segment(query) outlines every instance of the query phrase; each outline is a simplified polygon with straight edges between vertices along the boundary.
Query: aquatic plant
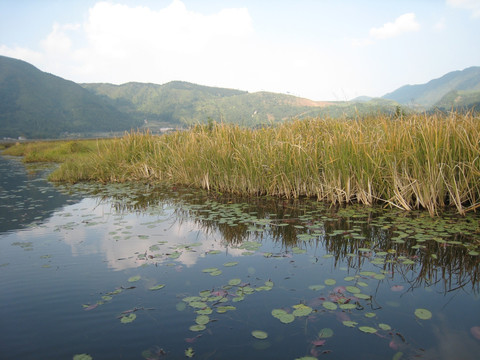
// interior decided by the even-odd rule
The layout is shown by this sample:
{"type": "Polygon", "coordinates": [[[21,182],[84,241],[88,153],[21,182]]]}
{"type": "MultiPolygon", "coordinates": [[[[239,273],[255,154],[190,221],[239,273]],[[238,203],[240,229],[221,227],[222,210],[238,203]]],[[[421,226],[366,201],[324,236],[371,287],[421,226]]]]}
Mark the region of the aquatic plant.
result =
{"type": "Polygon", "coordinates": [[[86,181],[115,182],[138,181],[172,183],[205,188],[211,191],[251,196],[269,195],[287,198],[311,197],[334,204],[356,203],[369,204],[379,203],[407,210],[426,209],[432,216],[445,207],[454,207],[460,215],[480,207],[480,117],[472,114],[461,115],[453,113],[449,115],[429,115],[415,114],[397,119],[381,115],[353,120],[321,118],[291,121],[280,125],[253,130],[230,125],[216,123],[211,126],[198,125],[190,129],[160,136],[139,132],[132,132],[115,141],[99,142],[89,157],[68,160],[51,176],[51,180],[71,182],[86,181]]]}

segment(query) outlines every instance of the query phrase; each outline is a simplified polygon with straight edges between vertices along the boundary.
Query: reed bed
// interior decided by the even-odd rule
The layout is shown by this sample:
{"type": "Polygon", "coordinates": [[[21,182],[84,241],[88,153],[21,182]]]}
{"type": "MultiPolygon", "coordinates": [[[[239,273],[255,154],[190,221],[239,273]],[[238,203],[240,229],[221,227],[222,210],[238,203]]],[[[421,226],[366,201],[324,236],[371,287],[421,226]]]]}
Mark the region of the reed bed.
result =
{"type": "Polygon", "coordinates": [[[356,202],[367,204],[381,203],[407,210],[427,209],[432,216],[445,207],[455,207],[460,214],[477,209],[480,205],[480,117],[471,114],[461,115],[453,113],[449,115],[413,115],[397,119],[386,116],[379,116],[353,120],[323,119],[296,120],[277,126],[253,130],[231,125],[197,126],[191,129],[156,137],[148,133],[132,132],[117,141],[98,144],[92,155],[80,161],[67,161],[51,176],[51,180],[72,182],[85,181],[118,182],[133,181],[165,182],[200,187],[220,192],[227,192],[242,195],[270,195],[291,198],[306,196],[336,204],[356,202]]]}

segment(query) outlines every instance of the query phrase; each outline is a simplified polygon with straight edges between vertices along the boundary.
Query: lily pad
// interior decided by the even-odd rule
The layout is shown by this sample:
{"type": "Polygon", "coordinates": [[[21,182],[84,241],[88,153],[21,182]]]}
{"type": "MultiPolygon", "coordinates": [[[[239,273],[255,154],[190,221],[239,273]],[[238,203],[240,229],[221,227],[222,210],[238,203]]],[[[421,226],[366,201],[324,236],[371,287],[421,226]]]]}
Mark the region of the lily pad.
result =
{"type": "Polygon", "coordinates": [[[73,356],[73,360],[92,360],[92,357],[90,355],[86,354],[77,354],[73,356]]]}
{"type": "Polygon", "coordinates": [[[354,321],[346,321],[348,320],[342,322],[343,324],[344,325],[348,327],[357,327],[355,326],[359,324],[358,323],[354,321]]]}
{"type": "Polygon", "coordinates": [[[133,322],[136,318],[136,314],[131,313],[125,316],[122,316],[120,320],[121,320],[121,323],[125,323],[124,324],[133,322]]]}
{"type": "Polygon", "coordinates": [[[226,262],[228,263],[224,263],[223,266],[228,267],[232,267],[238,265],[238,262],[226,262]]]}
{"type": "Polygon", "coordinates": [[[383,330],[388,331],[390,331],[392,329],[390,325],[382,323],[381,323],[377,325],[379,326],[378,327],[383,330]]]}
{"type": "Polygon", "coordinates": [[[366,326],[362,326],[358,328],[361,331],[367,333],[376,333],[377,331],[378,330],[372,327],[366,326]]]}
{"type": "Polygon", "coordinates": [[[185,350],[185,356],[188,358],[193,358],[195,354],[193,349],[194,348],[190,347],[185,350]]]}
{"type": "Polygon", "coordinates": [[[193,325],[189,327],[190,330],[196,332],[201,331],[206,329],[206,326],[205,325],[195,324],[197,325],[193,325]]]}
{"type": "Polygon", "coordinates": [[[135,282],[140,280],[141,278],[141,276],[139,275],[135,276],[131,276],[128,280],[128,282],[135,282]]]}
{"type": "Polygon", "coordinates": [[[198,325],[206,325],[210,320],[209,316],[205,315],[198,315],[195,321],[198,325]]]}
{"type": "Polygon", "coordinates": [[[334,285],[336,284],[336,280],[332,279],[327,279],[323,282],[327,285],[334,285]]]}
{"type": "Polygon", "coordinates": [[[432,314],[429,310],[421,308],[419,308],[415,310],[415,316],[422,320],[426,320],[431,319],[432,315],[432,314]]]}
{"type": "Polygon", "coordinates": [[[265,332],[260,330],[255,330],[251,332],[251,335],[256,338],[262,340],[267,338],[268,336],[269,335],[265,332]]]}
{"type": "Polygon", "coordinates": [[[345,289],[349,292],[355,294],[360,293],[361,291],[360,289],[354,286],[346,286],[345,289]]]}
{"type": "Polygon", "coordinates": [[[322,328],[318,334],[318,337],[321,338],[328,338],[332,337],[334,333],[332,329],[330,328],[322,328]]]}
{"type": "Polygon", "coordinates": [[[322,304],[323,307],[329,310],[335,310],[337,309],[337,305],[335,303],[328,301],[324,301],[322,304]]]}
{"type": "Polygon", "coordinates": [[[235,286],[240,284],[241,283],[241,279],[237,278],[229,280],[228,284],[232,286],[235,286]]]}
{"type": "Polygon", "coordinates": [[[306,316],[307,316],[311,313],[313,309],[310,307],[303,304],[297,304],[299,305],[295,305],[292,307],[296,310],[293,311],[293,315],[297,317],[306,316]]]}
{"type": "Polygon", "coordinates": [[[153,291],[161,289],[166,286],[163,284],[159,284],[154,286],[153,286],[148,289],[152,291],[153,291]]]}

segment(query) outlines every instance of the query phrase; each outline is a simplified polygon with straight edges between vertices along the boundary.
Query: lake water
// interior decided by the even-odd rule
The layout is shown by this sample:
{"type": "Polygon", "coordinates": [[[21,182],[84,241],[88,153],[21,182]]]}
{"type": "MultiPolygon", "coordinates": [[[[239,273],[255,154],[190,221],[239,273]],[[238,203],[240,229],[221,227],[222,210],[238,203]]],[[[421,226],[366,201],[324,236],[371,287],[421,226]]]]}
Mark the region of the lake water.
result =
{"type": "Polygon", "coordinates": [[[17,159],[0,158],[0,359],[69,359],[76,358],[112,359],[277,359],[478,359],[480,352],[480,249],[480,215],[470,214],[464,218],[453,215],[431,218],[424,212],[407,213],[399,210],[353,206],[335,209],[312,201],[289,201],[270,198],[236,199],[189,189],[148,185],[87,186],[83,185],[55,187],[44,180],[47,170],[26,168],[17,159]]]}

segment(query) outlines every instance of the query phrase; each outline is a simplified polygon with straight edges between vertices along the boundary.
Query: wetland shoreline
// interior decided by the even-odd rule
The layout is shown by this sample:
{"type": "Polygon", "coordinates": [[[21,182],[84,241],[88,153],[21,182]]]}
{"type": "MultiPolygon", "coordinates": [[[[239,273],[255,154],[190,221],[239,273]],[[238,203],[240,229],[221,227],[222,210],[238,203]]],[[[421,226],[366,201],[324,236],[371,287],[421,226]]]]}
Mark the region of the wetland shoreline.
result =
{"type": "Polygon", "coordinates": [[[425,209],[433,216],[447,208],[454,208],[460,214],[476,210],[480,205],[480,119],[478,115],[453,113],[448,115],[435,115],[417,114],[396,118],[381,115],[352,120],[322,118],[290,121],[277,126],[252,129],[217,123],[196,126],[188,130],[159,136],[144,132],[129,132],[121,138],[113,139],[19,144],[4,150],[5,154],[24,156],[24,162],[47,161],[62,162],[61,166],[51,174],[50,181],[74,183],[84,181],[97,181],[102,183],[136,181],[147,182],[162,182],[204,188],[215,192],[249,196],[268,195],[289,198],[310,197],[333,204],[358,203],[369,205],[381,204],[406,210],[425,209]]]}

